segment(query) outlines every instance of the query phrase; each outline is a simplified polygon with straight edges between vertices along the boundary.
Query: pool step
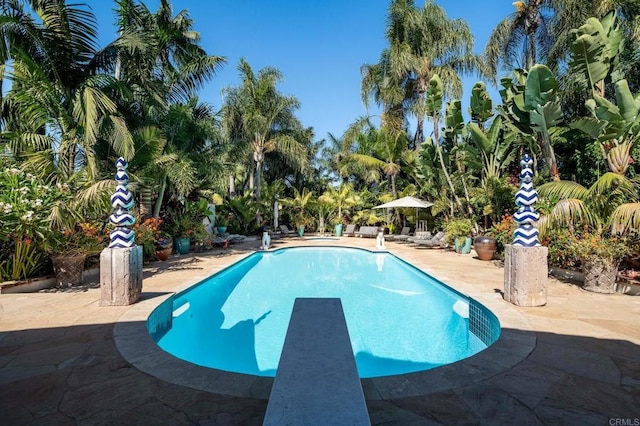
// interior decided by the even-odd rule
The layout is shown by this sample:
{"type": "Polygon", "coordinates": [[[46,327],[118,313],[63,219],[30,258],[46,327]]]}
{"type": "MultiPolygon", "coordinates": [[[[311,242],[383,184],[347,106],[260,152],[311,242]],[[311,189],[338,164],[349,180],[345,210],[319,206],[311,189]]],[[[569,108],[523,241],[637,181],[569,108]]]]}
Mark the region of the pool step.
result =
{"type": "Polygon", "coordinates": [[[276,375],[270,396],[263,425],[371,425],[355,361],[341,302],[339,298],[296,298],[276,375]]]}

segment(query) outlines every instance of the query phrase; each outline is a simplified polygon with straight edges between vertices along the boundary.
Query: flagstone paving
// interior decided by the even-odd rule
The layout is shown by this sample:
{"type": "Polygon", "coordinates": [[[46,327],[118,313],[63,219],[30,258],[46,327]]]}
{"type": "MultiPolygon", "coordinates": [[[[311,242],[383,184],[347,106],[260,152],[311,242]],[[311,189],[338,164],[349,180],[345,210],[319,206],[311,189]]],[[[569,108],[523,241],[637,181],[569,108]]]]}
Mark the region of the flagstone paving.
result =
{"type": "MultiPolygon", "coordinates": [[[[518,308],[502,300],[503,270],[498,261],[483,262],[472,256],[439,249],[418,248],[389,242],[388,250],[490,308],[500,320],[504,331],[497,344],[471,358],[424,373],[362,381],[371,420],[374,425],[489,424],[549,424],[640,425],[640,297],[594,294],[550,278],[546,307],[518,308]]],[[[117,424],[162,424],[261,425],[273,379],[214,373],[207,380],[197,366],[185,368],[174,360],[161,364],[145,341],[135,342],[130,332],[140,327],[149,310],[169,295],[221,269],[258,248],[259,240],[214,252],[171,257],[169,261],[146,266],[142,300],[131,307],[98,307],[100,294],[97,282],[67,290],[50,290],[29,294],[0,295],[0,425],[117,424]]],[[[329,241],[292,238],[275,240],[275,248],[301,244],[325,244],[375,248],[375,239],[349,238],[329,241]]]]}

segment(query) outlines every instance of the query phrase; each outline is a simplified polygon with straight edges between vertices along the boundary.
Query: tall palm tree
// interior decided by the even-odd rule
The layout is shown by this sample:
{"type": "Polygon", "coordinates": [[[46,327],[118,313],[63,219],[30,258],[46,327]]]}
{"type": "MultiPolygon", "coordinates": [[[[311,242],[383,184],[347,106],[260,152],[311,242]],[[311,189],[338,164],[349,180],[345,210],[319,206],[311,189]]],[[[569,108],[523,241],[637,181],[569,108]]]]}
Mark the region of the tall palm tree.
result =
{"type": "Polygon", "coordinates": [[[161,0],[156,13],[152,12],[142,3],[136,3],[132,0],[116,0],[116,9],[117,23],[120,33],[118,39],[104,49],[102,59],[104,64],[110,66],[117,78],[126,82],[140,99],[145,99],[148,105],[161,105],[167,102],[186,102],[205,82],[210,80],[225,62],[224,57],[209,54],[200,47],[200,34],[193,30],[193,20],[189,15],[187,10],[182,10],[174,16],[172,6],[168,0],[161,0]]]}
{"type": "MultiPolygon", "coordinates": [[[[460,19],[449,19],[444,9],[432,0],[427,0],[422,8],[416,9],[412,0],[394,0],[390,5],[388,15],[389,22],[386,35],[389,45],[382,53],[379,63],[375,65],[366,65],[362,68],[363,72],[362,95],[366,101],[372,96],[377,103],[383,105],[386,113],[392,112],[394,107],[401,105],[405,116],[412,115],[417,119],[416,133],[410,142],[410,147],[416,149],[423,139],[424,105],[429,79],[438,73],[444,81],[445,96],[461,97],[462,83],[460,75],[481,69],[480,62],[477,56],[473,54],[473,36],[466,22],[460,19]]],[[[399,131],[397,122],[392,130],[399,131]]]]}
{"type": "Polygon", "coordinates": [[[370,139],[373,145],[374,150],[369,154],[361,153],[354,153],[350,155],[350,159],[368,170],[378,170],[383,173],[389,181],[393,197],[397,199],[397,192],[396,183],[397,177],[401,171],[403,160],[407,155],[407,145],[404,133],[397,132],[393,134],[385,128],[376,129],[371,127],[363,136],[370,139]]]}
{"type": "Polygon", "coordinates": [[[295,136],[302,126],[293,113],[299,106],[299,101],[294,97],[282,95],[276,88],[277,83],[281,81],[282,75],[277,69],[269,67],[263,68],[256,74],[245,60],[241,58],[238,68],[242,82],[240,87],[228,88],[224,89],[223,119],[229,139],[237,145],[240,150],[244,151],[249,161],[250,177],[249,185],[258,199],[260,198],[262,170],[267,154],[271,152],[279,152],[287,162],[299,169],[303,169],[309,162],[305,146],[295,136]]]}
{"type": "Polygon", "coordinates": [[[555,14],[555,0],[520,0],[513,3],[515,11],[500,21],[492,32],[485,48],[484,56],[490,73],[495,79],[500,68],[509,69],[519,68],[530,69],[535,63],[544,63],[548,53],[553,44],[554,39],[550,30],[551,22],[555,14]]]}
{"type": "Polygon", "coordinates": [[[95,155],[95,147],[101,142],[107,143],[117,155],[130,159],[133,154],[133,140],[115,102],[111,98],[113,93],[125,90],[111,75],[101,73],[95,62],[97,51],[96,19],[84,6],[68,5],[63,1],[55,2],[29,1],[32,16],[25,10],[23,2],[7,1],[1,6],[13,12],[12,17],[2,22],[2,30],[5,35],[5,58],[12,60],[12,87],[3,102],[5,128],[3,135],[15,155],[31,153],[31,159],[43,172],[54,170],[68,176],[84,166],[89,181],[95,180],[98,175],[98,160],[95,155]],[[25,33],[28,37],[14,39],[12,35],[25,33]]]}

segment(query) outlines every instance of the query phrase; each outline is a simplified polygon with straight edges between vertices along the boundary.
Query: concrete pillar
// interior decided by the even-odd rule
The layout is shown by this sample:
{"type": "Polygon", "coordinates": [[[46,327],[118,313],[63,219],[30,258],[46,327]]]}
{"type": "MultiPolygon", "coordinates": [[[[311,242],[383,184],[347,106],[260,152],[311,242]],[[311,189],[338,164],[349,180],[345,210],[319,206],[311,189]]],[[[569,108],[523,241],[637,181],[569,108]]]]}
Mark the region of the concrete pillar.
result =
{"type": "Polygon", "coordinates": [[[141,245],[129,248],[105,248],[102,252],[100,258],[100,274],[101,296],[99,306],[121,306],[130,305],[136,302],[139,298],[142,290],[143,276],[142,272],[143,256],[143,249],[141,245]]]}
{"type": "Polygon", "coordinates": [[[504,299],[513,304],[520,306],[526,306],[530,307],[546,305],[547,301],[548,264],[547,262],[548,248],[544,246],[528,247],[513,245],[506,245],[505,250],[504,279],[504,299]]]}

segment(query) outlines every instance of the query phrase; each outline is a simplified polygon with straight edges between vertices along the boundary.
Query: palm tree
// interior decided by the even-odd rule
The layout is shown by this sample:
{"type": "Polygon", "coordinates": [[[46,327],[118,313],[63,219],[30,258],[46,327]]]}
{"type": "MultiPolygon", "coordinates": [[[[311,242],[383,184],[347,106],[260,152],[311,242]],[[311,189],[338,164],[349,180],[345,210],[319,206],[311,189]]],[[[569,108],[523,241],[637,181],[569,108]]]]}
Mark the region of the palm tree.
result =
{"type": "Polygon", "coordinates": [[[406,156],[407,144],[403,133],[399,133],[392,134],[385,128],[378,129],[370,128],[364,136],[365,137],[371,139],[374,150],[371,154],[356,153],[350,154],[350,159],[360,165],[367,170],[379,170],[386,176],[390,183],[392,196],[397,199],[396,179],[401,170],[402,159],[406,156]]]}
{"type": "Polygon", "coordinates": [[[308,190],[309,189],[303,187],[301,191],[296,188],[293,188],[293,198],[286,198],[282,200],[283,205],[293,208],[294,212],[294,218],[297,227],[305,226],[309,220],[308,215],[308,211],[312,208],[315,201],[313,198],[313,192],[308,190]]]}
{"type": "MultiPolygon", "coordinates": [[[[405,112],[398,118],[404,121],[404,117],[409,114],[417,118],[417,131],[409,143],[411,148],[416,149],[423,140],[424,105],[428,84],[433,75],[438,74],[443,77],[445,96],[461,97],[462,88],[460,74],[468,73],[480,69],[480,62],[473,52],[474,39],[469,27],[465,21],[460,19],[449,20],[443,8],[431,0],[427,0],[422,8],[416,9],[412,0],[394,0],[390,5],[388,14],[389,22],[386,35],[389,45],[382,53],[379,63],[375,65],[366,65],[362,68],[363,72],[362,94],[365,102],[372,96],[377,103],[383,105],[384,112],[388,115],[401,106],[405,112]]],[[[405,124],[398,119],[392,127],[385,121],[382,127],[391,127],[393,132],[399,130],[399,124],[405,124]]],[[[391,114],[395,117],[400,114],[391,114]]]]}
{"type": "MultiPolygon", "coordinates": [[[[209,188],[221,184],[224,167],[219,159],[222,149],[214,140],[216,133],[216,123],[212,107],[205,103],[201,103],[194,97],[184,104],[178,103],[171,105],[167,113],[162,116],[161,123],[161,132],[164,136],[163,143],[159,144],[148,162],[144,163],[145,157],[140,157],[141,176],[148,181],[156,181],[159,185],[158,194],[153,214],[158,218],[167,191],[176,198],[185,198],[198,188],[209,188]]],[[[133,166],[139,165],[134,162],[133,166]]]]}
{"type": "Polygon", "coordinates": [[[637,178],[630,179],[618,173],[606,172],[593,184],[588,189],[575,182],[568,181],[550,182],[539,187],[539,193],[544,196],[557,201],[550,214],[542,216],[538,224],[542,235],[554,227],[578,229],[582,226],[586,226],[598,235],[607,234],[627,234],[640,232],[640,182],[637,178]]]}
{"type": "Polygon", "coordinates": [[[276,84],[282,80],[282,75],[277,69],[269,67],[263,68],[256,75],[251,67],[245,60],[241,58],[238,68],[242,82],[240,87],[224,89],[223,119],[228,137],[241,150],[245,152],[250,164],[249,186],[255,193],[256,198],[260,199],[262,170],[267,153],[276,152],[283,156],[287,163],[301,170],[308,164],[307,148],[295,136],[302,126],[293,113],[299,106],[298,100],[294,97],[284,95],[277,91],[276,84]]]}
{"type": "Polygon", "coordinates": [[[161,0],[157,11],[153,14],[143,3],[137,4],[130,0],[116,0],[116,9],[117,23],[120,33],[118,39],[105,48],[100,59],[115,73],[116,78],[127,83],[134,93],[138,102],[145,106],[161,106],[168,102],[186,102],[205,82],[210,80],[225,62],[225,57],[207,54],[199,45],[200,34],[193,30],[193,20],[185,9],[173,16],[172,4],[167,0],[161,0]]]}
{"type": "Polygon", "coordinates": [[[113,77],[101,73],[95,62],[97,41],[96,22],[92,13],[81,6],[70,6],[62,2],[40,2],[32,1],[30,5],[38,23],[24,12],[22,3],[4,1],[3,8],[13,9],[15,17],[4,22],[3,29],[6,43],[5,58],[12,59],[12,87],[3,102],[5,126],[2,139],[7,140],[14,155],[30,154],[32,162],[44,173],[56,172],[66,177],[84,167],[89,183],[97,178],[99,160],[95,154],[95,147],[102,142],[109,144],[115,155],[130,159],[133,154],[133,140],[115,102],[111,98],[113,93],[125,90],[113,77]],[[11,31],[20,34],[25,31],[29,36],[15,43],[11,31]]]}
{"type": "Polygon", "coordinates": [[[513,3],[516,10],[499,22],[492,32],[485,48],[484,56],[491,75],[495,78],[499,68],[511,69],[518,68],[530,69],[535,63],[543,63],[554,42],[554,38],[550,30],[551,21],[555,15],[555,0],[520,0],[513,3]]]}

